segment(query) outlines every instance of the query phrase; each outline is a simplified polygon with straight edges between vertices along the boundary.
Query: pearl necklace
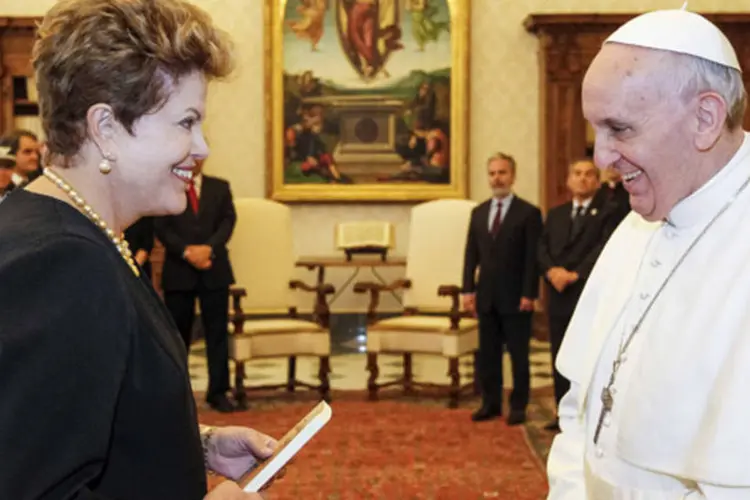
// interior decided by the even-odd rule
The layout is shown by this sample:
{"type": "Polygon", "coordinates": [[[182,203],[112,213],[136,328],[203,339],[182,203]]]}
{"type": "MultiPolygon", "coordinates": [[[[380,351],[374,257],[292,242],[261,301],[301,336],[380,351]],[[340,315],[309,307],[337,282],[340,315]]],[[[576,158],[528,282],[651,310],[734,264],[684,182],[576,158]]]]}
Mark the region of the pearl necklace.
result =
{"type": "Polygon", "coordinates": [[[139,269],[134,260],[128,244],[123,235],[117,236],[112,229],[109,228],[106,223],[80,195],[65,181],[57,174],[47,168],[43,170],[44,175],[49,179],[60,189],[67,194],[74,203],[76,207],[82,211],[86,217],[102,230],[118,250],[120,254],[136,276],[140,275],[139,269]]]}

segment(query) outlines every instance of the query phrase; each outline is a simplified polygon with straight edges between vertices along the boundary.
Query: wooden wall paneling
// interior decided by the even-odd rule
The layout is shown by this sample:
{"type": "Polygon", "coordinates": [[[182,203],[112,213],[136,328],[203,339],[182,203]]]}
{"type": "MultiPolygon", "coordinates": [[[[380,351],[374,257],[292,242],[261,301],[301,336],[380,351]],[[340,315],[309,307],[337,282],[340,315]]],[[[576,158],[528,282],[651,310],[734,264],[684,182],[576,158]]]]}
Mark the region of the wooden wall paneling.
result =
{"type": "Polygon", "coordinates": [[[34,76],[31,62],[33,45],[38,18],[18,17],[0,17],[0,134],[12,129],[14,125],[13,78],[18,76],[29,77],[34,76]]]}

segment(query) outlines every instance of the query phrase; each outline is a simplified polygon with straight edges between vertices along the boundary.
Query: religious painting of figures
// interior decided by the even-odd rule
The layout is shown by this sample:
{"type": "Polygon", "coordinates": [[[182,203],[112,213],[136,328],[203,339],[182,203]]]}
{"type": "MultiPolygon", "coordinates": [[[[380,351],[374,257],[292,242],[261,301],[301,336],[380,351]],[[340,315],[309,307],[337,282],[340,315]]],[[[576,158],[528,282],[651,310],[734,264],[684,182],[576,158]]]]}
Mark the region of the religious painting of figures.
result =
{"type": "Polygon", "coordinates": [[[448,197],[467,198],[468,156],[468,80],[469,0],[266,0],[267,164],[267,195],[279,201],[418,201],[448,197]]]}

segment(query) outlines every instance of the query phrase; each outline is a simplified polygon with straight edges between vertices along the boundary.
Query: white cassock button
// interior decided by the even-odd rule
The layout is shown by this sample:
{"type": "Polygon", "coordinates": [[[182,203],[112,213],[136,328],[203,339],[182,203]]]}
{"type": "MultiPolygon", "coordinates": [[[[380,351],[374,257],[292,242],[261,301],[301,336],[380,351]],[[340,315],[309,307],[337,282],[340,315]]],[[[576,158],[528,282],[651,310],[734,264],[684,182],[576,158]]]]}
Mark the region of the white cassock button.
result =
{"type": "Polygon", "coordinates": [[[604,456],[604,452],[602,448],[598,447],[595,450],[595,455],[597,458],[601,458],[604,456]]]}
{"type": "Polygon", "coordinates": [[[640,294],[640,296],[641,300],[645,300],[649,298],[651,294],[644,292],[640,294]]]}
{"type": "Polygon", "coordinates": [[[628,357],[626,353],[623,353],[623,354],[620,359],[621,364],[622,363],[625,363],[627,361],[628,357]]]}
{"type": "Polygon", "coordinates": [[[604,418],[603,421],[603,426],[609,428],[611,424],[611,414],[609,413],[607,413],[604,418]]]}
{"type": "Polygon", "coordinates": [[[655,259],[651,261],[651,266],[655,268],[660,266],[661,264],[661,262],[657,259],[655,259]]]}

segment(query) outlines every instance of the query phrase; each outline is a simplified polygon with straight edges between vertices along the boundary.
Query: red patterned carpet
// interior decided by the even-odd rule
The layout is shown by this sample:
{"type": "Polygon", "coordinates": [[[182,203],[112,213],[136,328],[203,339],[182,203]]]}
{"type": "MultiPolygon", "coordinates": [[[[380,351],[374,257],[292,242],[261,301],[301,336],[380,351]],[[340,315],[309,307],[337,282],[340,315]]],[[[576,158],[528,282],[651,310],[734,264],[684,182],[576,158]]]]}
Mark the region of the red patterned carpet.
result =
{"type": "MultiPolygon", "coordinates": [[[[470,422],[470,408],[451,410],[437,404],[416,403],[406,399],[388,400],[372,403],[364,401],[361,393],[334,393],[333,420],[299,453],[283,479],[276,482],[269,491],[269,499],[324,499],[328,500],[365,499],[411,500],[424,499],[467,500],[475,499],[542,500],[547,491],[545,474],[529,446],[523,427],[508,427],[502,419],[475,425],[470,422]]],[[[255,408],[245,412],[226,415],[202,409],[200,415],[201,423],[217,425],[248,425],[275,436],[281,436],[313,406],[316,401],[299,393],[292,402],[281,393],[281,402],[255,404],[255,408]]],[[[210,478],[210,485],[216,485],[219,478],[210,478]]]]}

